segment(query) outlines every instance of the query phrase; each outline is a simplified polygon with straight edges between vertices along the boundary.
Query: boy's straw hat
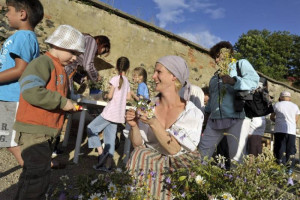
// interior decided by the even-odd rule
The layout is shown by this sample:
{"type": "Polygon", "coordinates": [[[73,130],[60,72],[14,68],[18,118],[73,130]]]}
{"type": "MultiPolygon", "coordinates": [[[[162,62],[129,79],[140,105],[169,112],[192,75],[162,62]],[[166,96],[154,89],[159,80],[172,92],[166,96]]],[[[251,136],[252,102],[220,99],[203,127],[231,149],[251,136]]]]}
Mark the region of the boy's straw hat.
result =
{"type": "Polygon", "coordinates": [[[79,52],[84,52],[85,50],[85,42],[83,34],[81,32],[69,25],[60,25],[48,38],[45,42],[64,49],[71,50],[79,52]]]}

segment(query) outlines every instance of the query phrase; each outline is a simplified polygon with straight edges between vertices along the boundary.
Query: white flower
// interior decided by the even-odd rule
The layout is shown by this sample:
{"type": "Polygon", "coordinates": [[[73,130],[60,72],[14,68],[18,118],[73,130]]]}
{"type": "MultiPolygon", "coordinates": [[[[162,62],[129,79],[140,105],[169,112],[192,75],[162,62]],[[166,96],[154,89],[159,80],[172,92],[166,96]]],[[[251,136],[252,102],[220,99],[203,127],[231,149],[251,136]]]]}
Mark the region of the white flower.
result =
{"type": "Polygon", "coordinates": [[[60,177],[60,180],[63,181],[69,180],[69,177],[66,175],[64,175],[60,177]]]}
{"type": "Polygon", "coordinates": [[[133,186],[129,185],[125,185],[124,187],[126,192],[133,192],[135,188],[133,186]]]}
{"type": "Polygon", "coordinates": [[[115,185],[116,184],[110,183],[108,187],[109,191],[113,193],[116,193],[117,189],[115,185]]]}
{"type": "Polygon", "coordinates": [[[78,196],[78,200],[82,200],[83,199],[83,195],[81,194],[79,195],[78,196]]]}
{"type": "Polygon", "coordinates": [[[99,180],[97,179],[91,181],[91,186],[92,186],[99,180]]]}
{"type": "Polygon", "coordinates": [[[92,194],[88,200],[100,200],[101,194],[99,193],[96,193],[92,194]]]}
{"type": "Polygon", "coordinates": [[[230,193],[225,193],[221,195],[224,200],[234,200],[234,199],[230,193]]]}
{"type": "Polygon", "coordinates": [[[116,168],[116,172],[122,172],[122,169],[120,168],[116,168]]]}
{"type": "Polygon", "coordinates": [[[202,185],[206,182],[202,176],[198,175],[195,177],[195,180],[198,185],[202,185]]]}

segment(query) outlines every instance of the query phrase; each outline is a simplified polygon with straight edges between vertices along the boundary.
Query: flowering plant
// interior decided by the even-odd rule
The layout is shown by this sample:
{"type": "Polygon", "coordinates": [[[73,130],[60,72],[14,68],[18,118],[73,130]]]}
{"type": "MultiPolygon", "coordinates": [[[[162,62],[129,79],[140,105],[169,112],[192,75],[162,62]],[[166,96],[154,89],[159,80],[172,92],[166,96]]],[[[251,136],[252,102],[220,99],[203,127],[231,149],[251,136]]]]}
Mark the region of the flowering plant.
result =
{"type": "MultiPolygon", "coordinates": [[[[231,68],[229,68],[229,64],[236,61],[232,56],[229,49],[225,48],[220,49],[219,60],[217,63],[218,69],[219,67],[218,75],[220,76],[229,75],[230,73],[231,68]]],[[[227,86],[223,85],[219,99],[220,99],[221,102],[226,93],[226,87],[227,86]]]]}
{"type": "Polygon", "coordinates": [[[139,114],[140,114],[139,112],[141,111],[146,113],[148,119],[152,118],[153,116],[154,118],[154,111],[155,103],[148,99],[147,99],[140,97],[139,101],[137,102],[136,109],[138,113],[139,114]]]}
{"type": "Polygon", "coordinates": [[[175,199],[220,199],[224,200],[243,199],[294,199],[296,195],[299,195],[299,182],[295,183],[290,181],[291,177],[285,172],[286,168],[282,165],[277,165],[272,153],[269,149],[265,148],[263,154],[256,157],[249,156],[245,156],[243,164],[233,162],[234,166],[232,170],[226,170],[225,165],[225,157],[217,156],[216,160],[204,158],[202,162],[197,161],[189,168],[181,168],[174,172],[170,173],[165,181],[172,193],[175,199]]]}
{"type": "Polygon", "coordinates": [[[228,66],[232,61],[231,60],[231,55],[230,50],[226,48],[222,48],[220,51],[219,58],[220,59],[218,63],[217,64],[218,68],[219,66],[219,74],[220,76],[227,75],[230,73],[230,70],[228,66]]]}
{"type": "Polygon", "coordinates": [[[47,199],[54,199],[65,200],[69,199],[84,200],[104,200],[102,199],[111,200],[136,200],[151,199],[151,196],[149,194],[148,189],[144,182],[137,180],[139,179],[130,175],[129,171],[118,168],[110,173],[80,176],[77,180],[74,186],[71,186],[68,176],[63,176],[60,178],[61,182],[59,182],[56,188],[51,192],[47,194],[47,199]]]}

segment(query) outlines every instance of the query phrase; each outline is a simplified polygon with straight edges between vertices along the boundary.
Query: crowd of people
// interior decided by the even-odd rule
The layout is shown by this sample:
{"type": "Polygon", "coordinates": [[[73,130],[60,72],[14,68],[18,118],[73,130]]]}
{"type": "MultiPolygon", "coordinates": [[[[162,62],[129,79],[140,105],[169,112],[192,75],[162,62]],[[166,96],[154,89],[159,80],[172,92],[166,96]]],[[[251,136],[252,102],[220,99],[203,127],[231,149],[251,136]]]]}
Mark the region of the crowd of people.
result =
{"type": "MultiPolygon", "coordinates": [[[[149,171],[155,172],[155,178],[147,181],[152,196],[161,199],[171,199],[171,190],[166,190],[163,183],[165,169],[171,171],[181,167],[189,167],[193,160],[200,160],[205,156],[212,157],[219,145],[227,159],[242,162],[245,154],[256,156],[262,153],[262,136],[265,132],[266,116],[247,118],[244,110],[236,110],[235,95],[237,91],[252,91],[259,87],[259,76],[249,61],[245,59],[235,60],[233,48],[229,42],[223,41],[218,43],[210,49],[210,55],[215,61],[218,69],[210,80],[209,87],[203,88],[189,83],[189,68],[183,57],[171,55],[161,57],[156,61],[152,78],[155,84],[155,97],[152,98],[147,85],[147,71],[141,67],[134,68],[132,77],[138,88],[136,92],[131,91],[127,73],[130,67],[130,60],[122,55],[116,62],[116,74],[108,83],[110,87],[107,95],[108,103],[103,112],[87,125],[88,139],[88,147],[97,149],[98,159],[93,168],[107,172],[112,170],[116,136],[118,124],[125,124],[133,149],[126,166],[134,176],[149,171]],[[131,99],[138,101],[150,101],[153,106],[146,109],[142,107],[126,110],[126,102],[131,99]],[[104,138],[104,149],[98,135],[102,130],[104,138]]],[[[15,157],[22,168],[15,199],[44,199],[50,182],[51,162],[54,141],[60,133],[65,119],[65,112],[76,112],[76,103],[72,100],[73,82],[79,67],[83,67],[88,79],[96,82],[102,79],[94,65],[95,56],[107,56],[110,52],[110,40],[105,36],[93,36],[83,33],[69,25],[61,25],[44,41],[51,47],[44,55],[40,55],[39,45],[33,28],[43,19],[43,7],[39,0],[6,0],[7,10],[6,16],[11,27],[18,30],[3,43],[0,58],[0,117],[3,131],[10,137],[6,147],[15,157]]],[[[296,131],[296,125],[300,111],[297,105],[291,102],[291,92],[283,91],[274,107],[274,112],[270,117],[275,123],[274,135],[275,137],[274,154],[279,164],[289,164],[291,173],[294,162],[296,131]]],[[[86,77],[77,77],[77,81],[81,82],[86,77]]]]}

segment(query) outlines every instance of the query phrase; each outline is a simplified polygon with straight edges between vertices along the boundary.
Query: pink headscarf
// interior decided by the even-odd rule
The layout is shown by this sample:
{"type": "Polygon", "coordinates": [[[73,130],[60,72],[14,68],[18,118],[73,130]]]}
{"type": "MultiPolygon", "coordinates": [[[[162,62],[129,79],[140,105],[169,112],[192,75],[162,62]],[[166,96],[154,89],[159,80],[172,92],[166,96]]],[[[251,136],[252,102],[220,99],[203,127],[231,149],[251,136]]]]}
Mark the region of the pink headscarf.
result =
{"type": "Polygon", "coordinates": [[[171,56],[166,56],[159,59],[158,59],[157,63],[159,63],[161,64],[169,70],[180,82],[184,88],[184,93],[183,98],[186,100],[188,100],[190,95],[190,84],[188,80],[189,76],[189,69],[184,59],[178,56],[170,55],[171,56]]]}

